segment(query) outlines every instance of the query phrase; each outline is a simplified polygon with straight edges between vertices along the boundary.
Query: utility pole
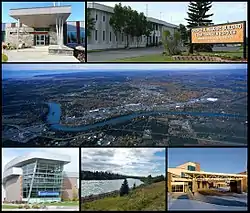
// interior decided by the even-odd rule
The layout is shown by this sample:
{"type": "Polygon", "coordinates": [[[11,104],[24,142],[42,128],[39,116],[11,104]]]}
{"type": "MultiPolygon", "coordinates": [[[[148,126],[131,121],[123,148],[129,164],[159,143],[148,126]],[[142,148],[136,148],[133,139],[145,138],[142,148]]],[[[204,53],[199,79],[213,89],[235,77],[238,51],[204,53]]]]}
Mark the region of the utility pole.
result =
{"type": "Polygon", "coordinates": [[[161,17],[162,13],[161,11],[160,14],[160,21],[162,17],[162,15],[161,17]]]}
{"type": "Polygon", "coordinates": [[[148,17],[148,4],[146,4],[146,17],[148,17]]]}

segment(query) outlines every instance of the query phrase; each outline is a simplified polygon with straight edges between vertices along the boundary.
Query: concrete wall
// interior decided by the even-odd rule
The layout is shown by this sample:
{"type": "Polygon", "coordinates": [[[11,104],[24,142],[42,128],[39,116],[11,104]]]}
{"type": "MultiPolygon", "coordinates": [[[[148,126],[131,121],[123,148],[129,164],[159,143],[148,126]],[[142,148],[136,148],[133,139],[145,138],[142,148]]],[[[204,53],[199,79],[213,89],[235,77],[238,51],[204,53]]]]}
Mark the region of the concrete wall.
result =
{"type": "MultiPolygon", "coordinates": [[[[30,27],[23,25],[23,26],[19,28],[19,43],[24,43],[28,46],[33,46],[34,44],[34,35],[29,33],[35,32],[34,31],[34,29],[30,27]]],[[[7,24],[6,29],[5,39],[5,43],[9,43],[16,46],[17,44],[17,27],[11,27],[11,24],[7,24]]]]}
{"type": "Polygon", "coordinates": [[[74,198],[74,196],[80,197],[79,196],[78,183],[77,178],[73,177],[74,178],[70,177],[64,177],[63,182],[63,188],[62,199],[70,200],[74,198]]]}
{"type": "Polygon", "coordinates": [[[9,201],[17,201],[21,200],[21,196],[20,196],[22,191],[21,184],[21,176],[13,176],[13,177],[7,180],[4,186],[6,194],[6,200],[9,201]]]}

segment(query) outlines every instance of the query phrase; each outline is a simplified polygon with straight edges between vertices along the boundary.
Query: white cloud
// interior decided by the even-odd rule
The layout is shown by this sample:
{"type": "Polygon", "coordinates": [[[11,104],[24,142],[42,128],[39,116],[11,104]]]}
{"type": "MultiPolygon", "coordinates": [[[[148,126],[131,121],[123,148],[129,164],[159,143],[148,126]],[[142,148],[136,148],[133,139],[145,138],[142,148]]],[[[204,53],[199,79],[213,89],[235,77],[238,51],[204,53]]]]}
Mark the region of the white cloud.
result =
{"type": "Polygon", "coordinates": [[[81,165],[82,170],[95,171],[107,171],[115,173],[123,174],[128,175],[137,175],[146,176],[150,174],[154,176],[162,174],[165,175],[165,154],[162,156],[156,156],[155,153],[165,151],[165,148],[81,148],[82,155],[81,153],[82,160],[81,165]]]}

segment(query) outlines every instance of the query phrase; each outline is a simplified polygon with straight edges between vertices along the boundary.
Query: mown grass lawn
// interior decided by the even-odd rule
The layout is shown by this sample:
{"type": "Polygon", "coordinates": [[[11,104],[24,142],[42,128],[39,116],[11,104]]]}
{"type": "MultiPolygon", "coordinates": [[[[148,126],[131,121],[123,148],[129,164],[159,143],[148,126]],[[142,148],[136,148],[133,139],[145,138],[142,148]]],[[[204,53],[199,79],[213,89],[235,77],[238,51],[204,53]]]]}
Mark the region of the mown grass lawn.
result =
{"type": "Polygon", "coordinates": [[[44,203],[44,205],[49,206],[79,206],[79,201],[66,201],[64,202],[60,202],[56,203],[58,202],[52,203],[44,203]]]}
{"type": "Polygon", "coordinates": [[[18,209],[18,205],[13,205],[3,204],[2,207],[2,209],[18,209]]]}
{"type": "Polygon", "coordinates": [[[142,188],[138,188],[130,192],[129,195],[121,197],[119,196],[113,197],[109,197],[94,201],[82,204],[81,209],[83,211],[93,211],[91,210],[100,211],[136,211],[148,211],[152,210],[156,211],[158,210],[165,211],[166,209],[165,203],[166,189],[165,181],[157,183],[156,183],[146,186],[142,188]]]}

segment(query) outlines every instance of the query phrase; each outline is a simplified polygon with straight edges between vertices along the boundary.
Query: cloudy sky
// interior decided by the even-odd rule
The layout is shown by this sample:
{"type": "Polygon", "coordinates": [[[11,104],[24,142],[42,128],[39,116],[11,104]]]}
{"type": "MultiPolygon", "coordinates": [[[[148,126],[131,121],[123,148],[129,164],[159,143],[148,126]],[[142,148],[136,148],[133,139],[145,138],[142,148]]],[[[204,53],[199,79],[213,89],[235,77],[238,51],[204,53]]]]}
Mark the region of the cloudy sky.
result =
{"type": "Polygon", "coordinates": [[[81,148],[82,155],[81,156],[82,160],[81,165],[82,170],[93,171],[105,171],[127,175],[132,175],[136,176],[138,175],[142,176],[146,176],[150,174],[153,176],[160,175],[165,175],[165,148],[81,148]]]}
{"type": "MultiPolygon", "coordinates": [[[[178,25],[182,24],[186,25],[187,23],[185,19],[187,16],[187,11],[189,2],[122,2],[122,5],[131,6],[131,8],[136,10],[139,12],[144,12],[146,15],[146,3],[148,10],[148,16],[163,20],[170,23],[178,25]]],[[[214,24],[218,24],[230,22],[243,21],[247,20],[247,1],[243,2],[237,2],[213,2],[213,5],[210,11],[214,14],[212,17],[214,24]]],[[[114,7],[118,2],[95,2],[106,5],[114,7]]]]}

